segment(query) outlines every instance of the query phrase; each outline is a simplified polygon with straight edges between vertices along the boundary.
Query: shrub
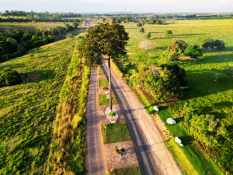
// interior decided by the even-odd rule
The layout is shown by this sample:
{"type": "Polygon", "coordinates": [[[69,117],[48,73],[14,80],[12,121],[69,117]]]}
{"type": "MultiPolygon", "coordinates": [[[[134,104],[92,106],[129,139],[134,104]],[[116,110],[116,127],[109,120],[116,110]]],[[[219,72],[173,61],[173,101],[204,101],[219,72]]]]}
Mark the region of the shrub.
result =
{"type": "Polygon", "coordinates": [[[109,117],[110,116],[112,117],[116,115],[114,111],[113,111],[109,113],[109,117]]]}
{"type": "Polygon", "coordinates": [[[173,52],[178,53],[176,52],[180,53],[184,53],[184,52],[188,45],[185,41],[181,40],[176,40],[176,41],[172,43],[168,46],[168,50],[169,52],[173,52]]]}
{"type": "Polygon", "coordinates": [[[207,39],[205,39],[202,45],[202,47],[206,49],[209,48],[214,48],[214,40],[209,38],[207,39]]]}
{"type": "Polygon", "coordinates": [[[151,37],[151,33],[149,31],[146,36],[148,39],[151,37]]]}
{"type": "Polygon", "coordinates": [[[151,42],[152,41],[147,40],[142,42],[141,43],[139,46],[140,49],[146,49],[144,50],[153,49],[154,48],[151,42]]]}
{"type": "Polygon", "coordinates": [[[172,30],[167,30],[165,33],[166,36],[172,35],[172,30]]]}
{"type": "Polygon", "coordinates": [[[144,32],[144,28],[140,28],[139,32],[145,33],[144,32]]]}
{"type": "Polygon", "coordinates": [[[137,27],[142,27],[142,23],[138,22],[140,23],[137,23],[137,27]]]}
{"type": "Polygon", "coordinates": [[[201,56],[202,56],[202,51],[198,45],[189,45],[184,52],[184,55],[189,56],[192,58],[198,59],[197,58],[201,56]]]}
{"type": "Polygon", "coordinates": [[[0,74],[0,87],[9,86],[19,84],[22,82],[22,79],[19,73],[16,71],[9,68],[5,68],[0,74]]]}
{"type": "Polygon", "coordinates": [[[216,47],[218,49],[225,49],[225,42],[221,40],[215,40],[214,43],[214,47],[216,47]]]}

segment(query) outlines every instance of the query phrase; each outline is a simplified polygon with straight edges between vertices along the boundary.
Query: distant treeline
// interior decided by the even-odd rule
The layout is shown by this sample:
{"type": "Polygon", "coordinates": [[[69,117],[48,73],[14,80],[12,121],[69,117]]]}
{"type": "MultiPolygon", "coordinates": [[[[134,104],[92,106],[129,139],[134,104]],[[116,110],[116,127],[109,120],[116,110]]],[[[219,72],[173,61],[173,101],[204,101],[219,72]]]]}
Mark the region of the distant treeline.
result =
{"type": "Polygon", "coordinates": [[[45,29],[37,30],[34,32],[25,31],[25,32],[22,31],[14,28],[13,32],[7,33],[9,32],[1,32],[0,30],[0,63],[23,55],[30,49],[44,45],[55,41],[55,40],[52,36],[52,35],[56,35],[60,33],[61,32],[65,32],[70,31],[78,27],[78,23],[73,23],[73,26],[72,26],[68,24],[64,27],[57,26],[48,30],[45,29]]]}
{"type": "Polygon", "coordinates": [[[24,16],[26,17],[34,15],[38,15],[40,17],[55,17],[64,18],[68,17],[66,18],[73,17],[82,17],[82,15],[80,14],[73,13],[69,12],[65,13],[61,12],[62,13],[50,13],[46,11],[47,12],[41,12],[39,13],[31,11],[32,12],[19,11],[13,10],[11,11],[5,10],[5,13],[2,13],[2,16],[24,16]]]}
{"type": "Polygon", "coordinates": [[[54,18],[50,19],[46,18],[47,19],[34,18],[36,19],[22,18],[13,18],[9,17],[7,18],[0,18],[0,22],[34,22],[32,21],[37,22],[76,22],[80,23],[81,20],[77,19],[58,19],[54,18]]]}

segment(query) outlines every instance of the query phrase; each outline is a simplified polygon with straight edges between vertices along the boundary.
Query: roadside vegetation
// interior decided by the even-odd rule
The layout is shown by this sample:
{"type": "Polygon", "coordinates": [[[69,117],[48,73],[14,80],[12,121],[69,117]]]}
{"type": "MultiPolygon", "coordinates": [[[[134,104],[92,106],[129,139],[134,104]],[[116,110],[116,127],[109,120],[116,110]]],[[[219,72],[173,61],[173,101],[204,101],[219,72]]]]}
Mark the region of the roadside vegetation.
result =
{"type": "Polygon", "coordinates": [[[81,38],[78,36],[77,42],[71,62],[67,75],[60,94],[60,100],[57,111],[56,119],[54,123],[54,129],[52,142],[46,170],[46,174],[71,174],[75,173],[80,174],[86,174],[85,161],[86,148],[85,127],[86,120],[85,117],[87,96],[89,80],[90,73],[90,69],[83,64],[82,59],[79,55],[78,48],[81,42],[81,38]]]}
{"type": "Polygon", "coordinates": [[[0,88],[0,126],[0,174],[32,174],[37,173],[42,174],[44,171],[49,152],[48,152],[52,137],[53,122],[56,115],[56,107],[59,102],[59,95],[66,76],[71,57],[72,57],[76,39],[67,39],[43,46],[38,50],[34,49],[29,51],[30,54],[11,60],[5,62],[0,64],[0,72],[6,68],[10,68],[18,72],[22,78],[22,84],[14,85],[0,88]]]}
{"type": "MultiPolygon", "coordinates": [[[[177,124],[177,130],[185,130],[186,134],[178,133],[173,133],[174,136],[181,137],[185,136],[183,140],[188,143],[181,149],[187,159],[191,163],[198,174],[205,174],[208,169],[214,173],[221,174],[221,170],[229,174],[233,172],[229,162],[232,162],[232,111],[232,106],[233,96],[232,91],[233,87],[232,80],[232,70],[233,60],[231,59],[232,51],[232,34],[231,27],[233,24],[233,20],[220,20],[202,21],[190,20],[186,21],[167,22],[167,26],[153,25],[149,25],[145,24],[143,27],[145,31],[151,33],[150,47],[141,50],[140,44],[145,41],[145,37],[140,33],[133,23],[125,24],[126,31],[129,32],[130,39],[127,46],[127,52],[132,54],[124,56],[119,59],[114,59],[114,61],[124,76],[124,80],[131,86],[141,99],[150,113],[155,111],[151,108],[155,105],[168,105],[173,114],[177,120],[183,122],[177,124]],[[189,83],[185,85],[179,84],[176,89],[180,93],[176,96],[173,90],[165,91],[171,93],[164,98],[155,98],[150,88],[145,84],[140,84],[139,80],[143,77],[144,73],[147,69],[149,73],[154,74],[153,78],[157,77],[156,72],[161,76],[161,68],[163,64],[172,65],[178,64],[180,70],[184,70],[183,79],[189,83]],[[198,121],[206,122],[206,126],[212,128],[209,121],[213,121],[216,125],[213,130],[201,128],[201,130],[195,130],[198,125],[198,121]],[[183,48],[179,46],[177,51],[171,50],[168,46],[177,41],[182,41],[188,44],[183,48]],[[192,104],[193,111],[188,121],[184,120],[187,114],[187,109],[185,112],[185,104],[192,104]],[[204,133],[214,139],[204,140],[199,138],[197,132],[204,133]],[[200,157],[190,156],[194,153],[203,157],[201,165],[196,160],[200,157]],[[172,35],[168,37],[164,35],[164,32],[171,29],[172,25],[172,35]],[[208,118],[209,115],[215,117],[208,118]],[[202,164],[208,167],[206,169],[202,164]],[[189,142],[186,138],[190,138],[189,142]]],[[[177,160],[181,160],[181,154],[175,154],[177,160]]],[[[167,115],[161,111],[160,115],[161,119],[167,115]]],[[[172,128],[168,126],[169,132],[173,132],[172,128]]],[[[188,168],[184,162],[183,169],[188,168]]],[[[166,143],[172,145],[172,140],[166,143]]],[[[176,48],[176,43],[173,47],[176,48]]],[[[151,89],[156,91],[156,88],[151,89]]]]}

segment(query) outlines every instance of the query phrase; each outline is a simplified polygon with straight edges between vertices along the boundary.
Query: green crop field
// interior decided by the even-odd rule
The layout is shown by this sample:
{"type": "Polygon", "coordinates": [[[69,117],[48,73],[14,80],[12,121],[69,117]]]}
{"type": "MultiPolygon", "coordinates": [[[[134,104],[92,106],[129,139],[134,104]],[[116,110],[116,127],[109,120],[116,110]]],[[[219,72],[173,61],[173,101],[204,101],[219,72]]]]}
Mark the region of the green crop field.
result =
{"type": "MultiPolygon", "coordinates": [[[[163,25],[152,25],[146,24],[142,27],[146,30],[144,33],[139,32],[140,27],[136,27],[136,23],[124,24],[126,30],[129,34],[130,38],[126,47],[128,55],[122,57],[118,60],[115,60],[118,66],[125,76],[129,80],[131,75],[138,73],[141,65],[161,64],[167,61],[163,59],[163,55],[169,45],[176,40],[183,40],[190,45],[195,44],[201,45],[206,38],[224,40],[226,48],[222,50],[215,50],[217,49],[207,50],[203,49],[203,56],[194,61],[195,60],[182,60],[178,61],[179,66],[186,70],[186,79],[189,83],[187,88],[183,90],[183,94],[179,101],[170,103],[169,107],[174,115],[180,117],[183,109],[182,105],[186,102],[193,105],[195,110],[199,114],[211,114],[220,119],[227,125],[227,128],[231,136],[233,133],[233,117],[233,72],[230,68],[233,64],[233,30],[232,32],[233,23],[233,19],[228,19],[224,20],[186,20],[171,22],[173,21],[168,21],[163,25]],[[148,50],[140,49],[139,46],[142,42],[147,40],[146,35],[149,31],[151,33],[151,37],[149,40],[154,48],[148,50]],[[167,36],[164,34],[166,30],[172,30],[173,35],[167,36]]],[[[151,114],[151,105],[159,102],[150,97],[141,93],[140,90],[135,89],[144,104],[151,114]]],[[[208,152],[217,160],[216,164],[220,165],[219,161],[223,148],[214,148],[214,153],[210,151],[208,152]]],[[[204,173],[205,168],[198,168],[197,172],[200,174],[204,173]]],[[[179,154],[178,158],[185,155],[179,154]]],[[[172,145],[172,141],[166,145],[172,145]]],[[[190,162],[195,161],[194,157],[190,162]]],[[[183,152],[189,160],[184,150],[183,152]]]]}
{"type": "Polygon", "coordinates": [[[0,174],[21,174],[42,173],[44,170],[49,152],[49,146],[52,136],[53,124],[56,114],[56,107],[59,102],[59,96],[68,68],[73,52],[76,41],[76,39],[67,39],[61,41],[43,46],[37,52],[35,49],[30,50],[30,54],[4,62],[0,64],[0,71],[7,67],[11,68],[19,72],[23,79],[23,83],[18,85],[0,88],[0,160],[0,174]]]}

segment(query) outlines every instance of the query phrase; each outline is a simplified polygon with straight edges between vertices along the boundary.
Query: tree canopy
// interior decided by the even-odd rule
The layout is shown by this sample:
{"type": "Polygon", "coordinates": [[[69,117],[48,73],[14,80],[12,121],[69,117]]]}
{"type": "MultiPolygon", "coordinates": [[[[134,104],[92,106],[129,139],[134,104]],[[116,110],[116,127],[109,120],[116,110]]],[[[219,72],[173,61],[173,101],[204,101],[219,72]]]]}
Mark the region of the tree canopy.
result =
{"type": "Polygon", "coordinates": [[[126,54],[125,43],[126,45],[128,38],[129,40],[128,34],[125,30],[123,25],[118,24],[114,23],[110,24],[108,23],[102,24],[104,23],[99,23],[99,24],[92,27],[87,30],[87,34],[86,35],[83,39],[81,46],[79,47],[80,55],[85,58],[84,59],[86,65],[89,66],[96,66],[102,64],[101,60],[102,58],[102,54],[104,55],[108,55],[109,59],[111,57],[118,57],[126,54]]]}

